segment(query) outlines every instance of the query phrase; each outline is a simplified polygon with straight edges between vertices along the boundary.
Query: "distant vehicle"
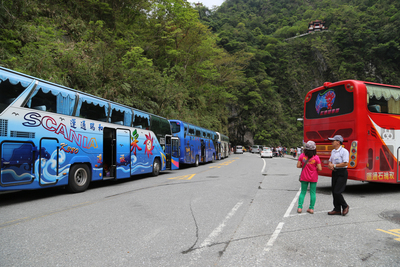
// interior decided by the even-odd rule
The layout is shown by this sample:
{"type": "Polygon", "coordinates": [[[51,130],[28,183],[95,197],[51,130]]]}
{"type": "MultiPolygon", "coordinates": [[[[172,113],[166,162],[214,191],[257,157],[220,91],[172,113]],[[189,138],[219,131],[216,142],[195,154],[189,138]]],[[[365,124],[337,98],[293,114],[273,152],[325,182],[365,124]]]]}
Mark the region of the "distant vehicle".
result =
{"type": "Polygon", "coordinates": [[[216,157],[216,151],[215,146],[217,146],[217,136],[216,132],[179,120],[169,120],[173,136],[179,138],[179,146],[178,144],[179,152],[179,163],[184,164],[192,164],[197,167],[201,163],[212,162],[216,157]]]}
{"type": "Polygon", "coordinates": [[[251,153],[260,153],[260,152],[262,148],[262,146],[258,145],[253,145],[251,148],[251,153]]]}
{"type": "Polygon", "coordinates": [[[270,148],[264,147],[260,154],[261,154],[261,158],[267,157],[272,158],[273,156],[272,150],[270,148]]]}
{"type": "Polygon", "coordinates": [[[218,132],[216,132],[217,136],[217,145],[216,150],[218,159],[222,159],[228,157],[230,153],[230,148],[229,137],[222,134],[218,132]]]}
{"type": "Polygon", "coordinates": [[[243,146],[238,145],[238,146],[235,147],[235,154],[243,154],[243,146]]]}

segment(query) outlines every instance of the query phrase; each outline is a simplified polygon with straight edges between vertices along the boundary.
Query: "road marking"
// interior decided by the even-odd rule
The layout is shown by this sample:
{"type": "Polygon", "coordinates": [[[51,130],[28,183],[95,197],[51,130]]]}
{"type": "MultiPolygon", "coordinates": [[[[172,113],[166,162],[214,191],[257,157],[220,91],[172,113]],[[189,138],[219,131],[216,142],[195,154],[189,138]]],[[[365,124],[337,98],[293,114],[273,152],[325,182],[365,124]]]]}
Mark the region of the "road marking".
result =
{"type": "Polygon", "coordinates": [[[396,238],[393,240],[400,241],[400,233],[400,229],[394,229],[386,231],[381,229],[377,229],[375,230],[381,231],[385,233],[393,235],[399,237],[399,238],[396,238]]]}
{"type": "MultiPolygon", "coordinates": [[[[290,214],[288,217],[300,216],[309,215],[309,213],[305,212],[301,213],[290,214]]],[[[327,213],[331,211],[332,210],[326,210],[324,211],[314,211],[314,214],[323,213],[327,213]]],[[[355,207],[352,207],[352,211],[354,208],[355,207]]]]}
{"type": "Polygon", "coordinates": [[[185,180],[190,180],[197,174],[187,174],[189,175],[185,175],[176,177],[168,178],[169,179],[185,180]]]}
{"type": "Polygon", "coordinates": [[[234,162],[236,160],[229,160],[231,161],[227,161],[223,163],[218,164],[218,165],[211,166],[208,168],[221,168],[222,166],[226,166],[234,162]]]}
{"type": "Polygon", "coordinates": [[[276,240],[283,227],[284,223],[285,222],[280,222],[274,232],[266,245],[266,248],[265,246],[264,251],[268,252],[271,248],[273,245],[273,244],[276,240]]]}
{"type": "MultiPolygon", "coordinates": [[[[268,252],[272,247],[274,243],[278,237],[283,227],[284,223],[285,222],[280,222],[276,228],[274,232],[267,243],[263,251],[261,259],[262,258],[264,258],[264,252],[268,252]]],[[[292,209],[295,204],[296,203],[301,191],[301,186],[300,188],[296,195],[289,206],[283,218],[289,217],[292,209]]]]}
{"type": "Polygon", "coordinates": [[[261,171],[262,175],[266,176],[267,174],[265,171],[266,164],[266,160],[264,159],[263,158],[264,163],[263,167],[261,171]]]}
{"type": "Polygon", "coordinates": [[[202,242],[197,250],[196,250],[194,255],[191,260],[191,264],[190,265],[194,264],[195,260],[196,262],[200,256],[201,252],[203,251],[213,243],[215,239],[222,231],[229,219],[234,216],[234,215],[243,203],[243,201],[240,201],[235,205],[222,222],[218,227],[214,229],[208,237],[202,242]]]}
{"type": "Polygon", "coordinates": [[[297,201],[298,198],[301,192],[301,186],[300,188],[296,195],[292,201],[285,214],[284,217],[285,218],[290,216],[290,213],[293,208],[293,207],[297,201]]]}

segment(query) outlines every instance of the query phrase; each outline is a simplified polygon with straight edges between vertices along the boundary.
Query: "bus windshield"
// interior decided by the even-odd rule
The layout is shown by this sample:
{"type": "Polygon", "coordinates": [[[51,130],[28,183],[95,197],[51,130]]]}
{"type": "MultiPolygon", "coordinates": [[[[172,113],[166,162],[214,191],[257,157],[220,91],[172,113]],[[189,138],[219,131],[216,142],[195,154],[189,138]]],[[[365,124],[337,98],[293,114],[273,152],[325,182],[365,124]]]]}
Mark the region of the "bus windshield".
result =
{"type": "Polygon", "coordinates": [[[305,109],[305,115],[307,119],[312,119],[323,118],[341,115],[351,113],[354,108],[353,93],[346,90],[344,84],[339,86],[334,87],[327,89],[323,89],[319,91],[312,93],[311,98],[306,104],[305,109]]]}
{"type": "Polygon", "coordinates": [[[176,133],[180,132],[180,123],[176,122],[170,122],[171,126],[172,133],[176,133]]]}

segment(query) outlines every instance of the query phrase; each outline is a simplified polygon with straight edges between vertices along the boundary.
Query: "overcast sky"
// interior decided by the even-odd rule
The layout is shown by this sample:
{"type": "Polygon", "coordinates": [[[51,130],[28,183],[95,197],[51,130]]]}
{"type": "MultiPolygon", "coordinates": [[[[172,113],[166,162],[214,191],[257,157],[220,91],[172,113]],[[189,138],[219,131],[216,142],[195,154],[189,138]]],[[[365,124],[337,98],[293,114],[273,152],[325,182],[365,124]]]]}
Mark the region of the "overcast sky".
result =
{"type": "Polygon", "coordinates": [[[215,4],[215,6],[219,6],[225,1],[223,0],[187,0],[188,2],[195,3],[203,3],[203,5],[208,7],[210,10],[215,4]]]}

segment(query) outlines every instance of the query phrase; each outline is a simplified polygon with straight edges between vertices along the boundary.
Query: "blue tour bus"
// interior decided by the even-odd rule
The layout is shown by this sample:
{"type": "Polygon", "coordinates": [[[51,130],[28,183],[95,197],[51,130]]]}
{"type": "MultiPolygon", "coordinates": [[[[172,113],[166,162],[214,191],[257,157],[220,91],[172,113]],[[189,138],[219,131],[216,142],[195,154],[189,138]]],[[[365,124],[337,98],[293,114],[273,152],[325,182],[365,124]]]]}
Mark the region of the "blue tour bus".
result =
{"type": "Polygon", "coordinates": [[[216,132],[179,120],[169,120],[171,125],[172,135],[179,138],[179,147],[180,153],[179,162],[183,164],[193,164],[198,167],[199,163],[211,162],[216,159],[217,153],[216,155],[215,145],[217,140],[217,136],[216,132]]]}
{"type": "Polygon", "coordinates": [[[230,153],[230,148],[229,137],[218,132],[216,132],[217,136],[217,146],[216,150],[217,150],[218,159],[222,159],[228,157],[230,153]]]}
{"type": "Polygon", "coordinates": [[[0,148],[1,160],[0,191],[34,189],[56,186],[66,186],[70,192],[80,192],[86,190],[90,181],[127,178],[137,174],[151,173],[155,175],[168,168],[176,169],[179,155],[177,138],[172,137],[170,125],[167,119],[101,98],[0,67],[0,148]]]}

